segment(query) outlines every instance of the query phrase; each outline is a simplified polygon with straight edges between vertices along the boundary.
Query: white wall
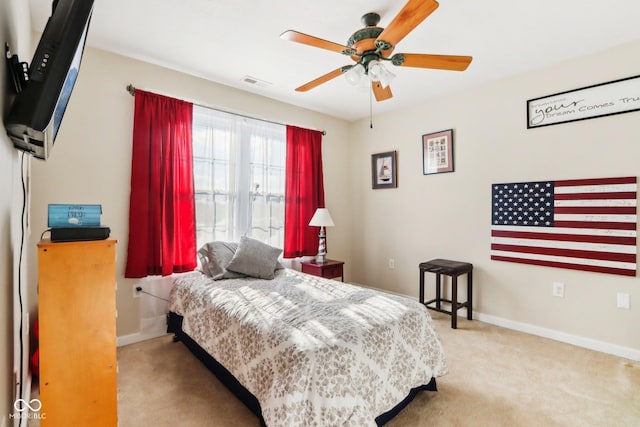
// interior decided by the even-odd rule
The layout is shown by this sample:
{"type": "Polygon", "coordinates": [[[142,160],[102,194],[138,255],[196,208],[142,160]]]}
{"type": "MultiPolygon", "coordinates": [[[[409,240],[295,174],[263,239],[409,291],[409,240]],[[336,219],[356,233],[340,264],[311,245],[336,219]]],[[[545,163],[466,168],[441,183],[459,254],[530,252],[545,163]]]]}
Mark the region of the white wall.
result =
{"type": "MultiPolygon", "coordinates": [[[[111,237],[118,239],[117,260],[118,292],[117,297],[118,318],[117,331],[119,338],[140,332],[142,312],[154,311],[155,302],[144,296],[134,299],[131,290],[140,281],[124,278],[128,233],[128,215],[130,182],[131,146],[134,98],[124,89],[131,83],[138,88],[258,118],[326,131],[327,135],[323,137],[323,156],[330,173],[325,173],[326,201],[337,225],[328,232],[332,256],[348,260],[351,244],[347,234],[349,220],[347,179],[348,175],[347,143],[348,123],[306,110],[152,65],[95,49],[86,48],[78,79],[49,161],[33,161],[33,199],[32,212],[33,230],[30,262],[34,278],[36,262],[35,245],[46,226],[47,204],[52,203],[97,203],[103,206],[102,223],[112,229],[111,237]]],[[[35,293],[35,282],[31,290],[35,293]]]]}
{"type": "MultiPolygon", "coordinates": [[[[414,296],[418,295],[418,263],[435,258],[445,258],[469,262],[474,264],[474,310],[488,320],[533,329],[551,331],[557,334],[620,347],[618,352],[640,357],[640,282],[638,278],[525,265],[490,260],[491,184],[535,180],[591,178],[640,175],[640,112],[636,112],[534,129],[526,129],[526,100],[634,75],[640,70],[640,46],[640,41],[596,55],[581,58],[524,75],[490,84],[406,110],[374,117],[374,130],[369,129],[368,120],[355,123],[351,131],[352,194],[353,228],[352,277],[354,281],[414,296]],[[421,135],[454,128],[455,173],[422,176],[421,135]],[[398,189],[371,190],[370,154],[398,150],[398,189]],[[616,292],[631,293],[631,310],[616,309],[616,292]],[[565,298],[552,297],[552,281],[565,283],[565,298]],[[396,269],[388,269],[388,258],[395,258],[396,269]]],[[[429,299],[434,296],[434,278],[431,282],[429,299]]]]}

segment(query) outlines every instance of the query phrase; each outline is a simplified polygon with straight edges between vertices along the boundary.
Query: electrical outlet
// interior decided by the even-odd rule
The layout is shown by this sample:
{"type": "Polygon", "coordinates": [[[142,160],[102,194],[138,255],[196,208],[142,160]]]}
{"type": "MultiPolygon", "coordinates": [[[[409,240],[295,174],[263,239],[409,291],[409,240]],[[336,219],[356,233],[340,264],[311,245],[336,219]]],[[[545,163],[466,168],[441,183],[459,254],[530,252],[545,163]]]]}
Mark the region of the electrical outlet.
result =
{"type": "Polygon", "coordinates": [[[552,295],[556,297],[564,297],[564,284],[561,282],[553,282],[552,289],[552,295]]]}
{"type": "Polygon", "coordinates": [[[628,309],[630,309],[630,294],[626,293],[617,293],[617,308],[628,309]]]}
{"type": "Polygon", "coordinates": [[[136,285],[132,287],[133,293],[133,298],[138,298],[141,296],[142,292],[142,287],[138,286],[140,285],[136,285]]]}
{"type": "Polygon", "coordinates": [[[395,269],[395,260],[392,258],[391,257],[388,261],[388,265],[389,269],[395,269]]]}

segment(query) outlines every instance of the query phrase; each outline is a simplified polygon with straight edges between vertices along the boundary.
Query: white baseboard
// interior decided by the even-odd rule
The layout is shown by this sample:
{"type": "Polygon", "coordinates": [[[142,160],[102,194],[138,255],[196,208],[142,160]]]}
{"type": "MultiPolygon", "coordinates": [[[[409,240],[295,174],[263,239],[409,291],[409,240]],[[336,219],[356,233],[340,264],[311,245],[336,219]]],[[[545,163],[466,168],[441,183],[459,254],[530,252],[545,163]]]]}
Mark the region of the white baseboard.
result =
{"type": "Polygon", "coordinates": [[[117,338],[117,346],[119,347],[144,341],[160,337],[166,335],[166,331],[159,333],[136,333],[123,336],[117,338]]]}
{"type": "Polygon", "coordinates": [[[140,332],[123,336],[117,338],[117,345],[118,347],[143,341],[159,337],[167,334],[166,330],[167,326],[166,321],[166,315],[162,315],[151,318],[142,319],[140,332]]]}
{"type": "Polygon", "coordinates": [[[592,350],[617,356],[629,359],[636,361],[640,361],[640,350],[575,335],[555,330],[519,322],[477,312],[473,312],[474,319],[487,323],[530,334],[543,337],[585,348],[592,350]]]}
{"type": "MultiPolygon", "coordinates": [[[[486,323],[529,334],[551,339],[584,348],[629,359],[635,361],[640,361],[640,349],[635,349],[571,334],[551,329],[541,327],[481,313],[477,311],[473,311],[473,319],[481,321],[486,323]]],[[[399,293],[380,289],[372,288],[377,290],[406,297],[416,300],[418,298],[399,293]]],[[[458,310],[458,317],[466,318],[466,308],[458,310]]],[[[368,286],[357,284],[359,286],[371,288],[368,286]]]]}

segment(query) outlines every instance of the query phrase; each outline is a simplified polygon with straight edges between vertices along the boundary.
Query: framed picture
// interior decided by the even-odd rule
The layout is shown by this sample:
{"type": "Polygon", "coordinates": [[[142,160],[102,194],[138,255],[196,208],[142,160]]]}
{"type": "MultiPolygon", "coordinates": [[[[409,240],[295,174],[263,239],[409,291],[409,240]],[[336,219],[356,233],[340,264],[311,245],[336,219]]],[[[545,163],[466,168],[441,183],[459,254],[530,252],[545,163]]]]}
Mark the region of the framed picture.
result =
{"type": "Polygon", "coordinates": [[[443,131],[422,135],[423,166],[423,175],[450,172],[454,172],[453,141],[453,130],[449,129],[443,131]]]}
{"type": "Polygon", "coordinates": [[[391,188],[397,188],[397,151],[390,151],[371,155],[372,189],[391,188]]]}
{"type": "Polygon", "coordinates": [[[527,100],[527,128],[532,128],[576,121],[636,111],[640,111],[640,76],[626,78],[567,91],[534,99],[527,100]]]}

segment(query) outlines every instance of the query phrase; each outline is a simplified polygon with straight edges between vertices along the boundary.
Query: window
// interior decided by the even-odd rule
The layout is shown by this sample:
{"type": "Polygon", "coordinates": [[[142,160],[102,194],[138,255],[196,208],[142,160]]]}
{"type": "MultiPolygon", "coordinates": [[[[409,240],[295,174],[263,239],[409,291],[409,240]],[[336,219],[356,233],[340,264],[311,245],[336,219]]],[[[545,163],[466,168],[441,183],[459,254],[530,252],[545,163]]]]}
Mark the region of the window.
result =
{"type": "Polygon", "coordinates": [[[197,248],[212,240],[239,241],[241,236],[247,235],[276,247],[284,247],[284,206],[286,139],[286,126],[236,115],[194,105],[193,110],[193,160],[196,220],[197,248]]]}

